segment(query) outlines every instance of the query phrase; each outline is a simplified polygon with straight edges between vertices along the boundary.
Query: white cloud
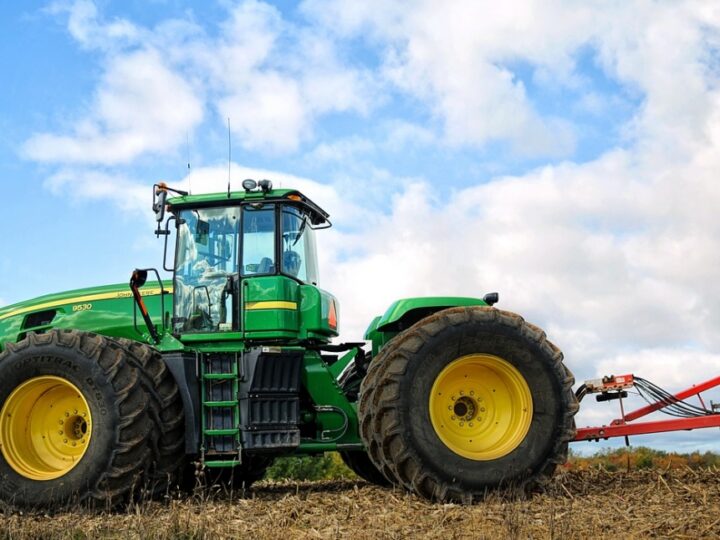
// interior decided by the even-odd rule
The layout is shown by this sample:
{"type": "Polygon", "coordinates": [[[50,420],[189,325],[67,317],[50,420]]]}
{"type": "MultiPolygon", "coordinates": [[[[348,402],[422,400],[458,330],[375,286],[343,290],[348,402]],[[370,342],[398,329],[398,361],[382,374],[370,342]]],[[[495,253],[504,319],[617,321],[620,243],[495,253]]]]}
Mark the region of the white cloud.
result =
{"type": "Polygon", "coordinates": [[[447,141],[452,144],[482,145],[492,140],[509,140],[519,153],[526,155],[564,155],[572,152],[575,142],[571,126],[556,118],[544,117],[536,112],[523,84],[505,65],[520,60],[541,66],[558,76],[569,77],[573,67],[573,51],[589,39],[586,28],[592,14],[588,9],[572,9],[557,2],[538,4],[515,2],[489,6],[470,1],[446,4],[419,0],[396,10],[381,2],[365,2],[361,8],[355,2],[314,0],[303,3],[305,11],[325,24],[330,31],[352,36],[370,32],[384,49],[386,77],[404,92],[429,104],[433,112],[443,122],[447,141]]]}
{"type": "MultiPolygon", "coordinates": [[[[324,115],[335,112],[352,112],[364,115],[385,99],[383,84],[391,84],[426,107],[444,126],[444,139],[448,144],[482,146],[491,141],[506,140],[520,155],[557,157],[573,153],[576,127],[566,120],[541,113],[513,66],[524,63],[536,76],[533,83],[579,89],[591,84],[578,74],[577,52],[591,47],[607,75],[638,90],[644,101],[642,110],[631,125],[635,141],[653,135],[645,144],[657,144],[663,152],[680,152],[697,137],[707,105],[708,74],[714,63],[707,51],[717,41],[718,14],[692,1],[653,6],[642,3],[618,3],[611,6],[572,2],[513,2],[490,8],[469,0],[448,5],[420,0],[400,9],[375,1],[358,4],[344,0],[308,0],[301,6],[310,23],[288,22],[275,7],[253,0],[244,1],[228,8],[228,18],[215,38],[189,19],[166,20],[149,29],[120,18],[105,22],[92,2],[79,0],[71,4],[55,4],[51,12],[67,14],[69,32],[83,47],[105,51],[109,64],[97,98],[132,104],[137,101],[138,85],[107,85],[113,71],[139,51],[156,51],[163,61],[164,78],[146,80],[148,86],[159,86],[158,94],[174,97],[165,84],[179,82],[179,98],[204,99],[223,125],[227,117],[244,148],[275,153],[293,152],[313,137],[314,124],[324,115]],[[340,57],[339,43],[360,36],[379,49],[383,63],[376,73],[340,57]]],[[[141,130],[117,132],[97,105],[75,124],[73,135],[39,134],[27,143],[30,156],[51,161],[64,161],[65,152],[53,150],[52,143],[68,154],[67,160],[124,162],[146,152],[168,151],[178,146],[199,121],[195,106],[185,121],[164,119],[162,106],[153,120],[181,132],[161,143],[141,130]]],[[[601,103],[589,87],[569,108],[598,108],[601,103]]],[[[186,110],[171,99],[169,111],[186,110]]],[[[157,104],[157,95],[144,96],[157,104]]]]}
{"type": "Polygon", "coordinates": [[[659,150],[674,153],[696,138],[707,107],[706,88],[718,78],[706,79],[715,62],[707,52],[718,40],[719,13],[698,2],[676,2],[658,5],[644,2],[584,3],[559,1],[541,2],[515,1],[489,5],[468,0],[450,4],[421,0],[393,8],[378,0],[360,3],[344,0],[305,0],[303,10],[326,26],[327,31],[346,37],[372,36],[372,43],[382,50],[386,75],[399,89],[429,105],[444,125],[447,141],[456,144],[482,145],[493,140],[508,140],[520,154],[561,155],[571,152],[575,141],[572,126],[551,116],[542,115],[511,67],[520,62],[541,76],[534,82],[580,88],[589,83],[578,76],[577,55],[583,49],[597,50],[600,63],[609,77],[636,89],[646,101],[633,127],[636,139],[652,135],[648,143],[660,145],[659,150]]]}
{"type": "Polygon", "coordinates": [[[367,155],[375,150],[375,144],[371,140],[358,137],[350,137],[330,142],[324,142],[319,144],[305,156],[306,161],[313,164],[334,163],[346,163],[355,162],[360,156],[367,155]]]}
{"type": "Polygon", "coordinates": [[[240,135],[241,144],[249,149],[279,152],[290,152],[296,150],[302,142],[311,139],[313,125],[320,116],[333,112],[349,112],[366,113],[374,101],[375,87],[369,72],[346,65],[338,58],[333,42],[313,31],[294,26],[284,21],[276,9],[262,3],[251,1],[241,3],[232,10],[219,41],[205,43],[206,50],[213,58],[209,85],[220,89],[216,105],[222,117],[230,117],[233,131],[240,135]]]}
{"type": "Polygon", "coordinates": [[[165,64],[160,53],[151,49],[118,56],[110,61],[96,93],[88,115],[76,123],[70,136],[44,133],[34,135],[24,145],[24,153],[33,160],[49,162],[117,164],[129,162],[148,152],[163,152],[173,149],[184,141],[187,133],[201,121],[203,116],[203,105],[192,87],[165,64]]]}
{"type": "Polygon", "coordinates": [[[104,49],[111,49],[122,44],[133,43],[141,38],[142,29],[125,19],[118,18],[108,23],[101,21],[95,3],[90,0],[75,0],[74,2],[56,1],[49,5],[47,11],[52,14],[67,14],[67,29],[74,39],[82,46],[89,49],[99,48],[104,49]]]}
{"type": "Polygon", "coordinates": [[[367,113],[374,100],[375,88],[368,71],[347,66],[338,58],[332,42],[314,32],[285,22],[275,8],[265,3],[249,0],[228,7],[228,17],[213,37],[191,20],[165,20],[153,28],[143,27],[124,19],[104,21],[94,3],[87,0],[78,0],[70,4],[54,4],[49,12],[67,16],[68,31],[83,48],[100,51],[104,56],[105,72],[92,103],[69,130],[70,134],[41,133],[29,138],[23,149],[30,158],[46,162],[116,164],[129,162],[148,153],[168,153],[182,146],[187,134],[200,126],[206,106],[216,113],[215,124],[223,127],[228,117],[238,145],[250,149],[273,153],[293,152],[303,142],[311,139],[314,124],[321,115],[339,112],[367,113]]]}
{"type": "Polygon", "coordinates": [[[387,131],[387,139],[386,143],[391,148],[395,150],[403,150],[408,147],[413,148],[425,147],[438,142],[435,133],[431,130],[423,126],[400,120],[395,120],[387,123],[386,127],[387,131]]]}
{"type": "Polygon", "coordinates": [[[230,118],[232,131],[239,136],[238,143],[244,147],[252,149],[264,149],[279,152],[291,151],[297,148],[301,139],[307,137],[308,121],[305,110],[302,105],[302,97],[298,85],[293,79],[284,77],[276,73],[255,74],[244,86],[243,91],[223,98],[218,103],[218,109],[225,118],[230,118]]]}
{"type": "Polygon", "coordinates": [[[49,177],[45,182],[45,187],[55,194],[60,195],[70,194],[74,199],[95,201],[100,200],[110,200],[121,209],[134,212],[151,218],[149,210],[151,206],[151,186],[145,186],[130,178],[117,174],[111,174],[101,171],[89,169],[64,169],[49,177]]]}

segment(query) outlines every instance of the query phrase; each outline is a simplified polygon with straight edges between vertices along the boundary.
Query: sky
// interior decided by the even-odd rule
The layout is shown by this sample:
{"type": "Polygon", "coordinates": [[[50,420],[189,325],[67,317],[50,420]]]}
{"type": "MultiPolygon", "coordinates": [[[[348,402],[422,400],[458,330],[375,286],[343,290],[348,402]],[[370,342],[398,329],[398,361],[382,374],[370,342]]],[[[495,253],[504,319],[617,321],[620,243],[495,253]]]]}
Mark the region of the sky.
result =
{"type": "MultiPolygon", "coordinates": [[[[371,319],[399,297],[433,295],[481,296],[491,290],[500,292],[500,308],[514,311],[543,328],[562,351],[577,380],[633,372],[672,391],[715,376],[720,366],[720,184],[720,4],[713,1],[435,1],[322,0],[288,1],[64,0],[53,2],[4,2],[0,7],[0,198],[4,212],[4,248],[0,253],[0,305],[67,289],[127,281],[133,267],[162,266],[162,243],[152,235],[151,185],[159,180],[198,193],[226,190],[228,175],[238,189],[243,178],[269,178],[278,186],[299,188],[329,212],[335,227],[318,235],[321,286],[340,298],[342,339],[358,340],[371,319]]],[[[632,443],[684,451],[719,449],[717,429],[633,438],[632,443]]],[[[617,416],[616,406],[586,400],[577,418],[579,425],[606,423],[617,416]]],[[[611,445],[582,443],[572,448],[583,453],[611,445]]],[[[720,402],[720,391],[705,396],[720,402]]]]}

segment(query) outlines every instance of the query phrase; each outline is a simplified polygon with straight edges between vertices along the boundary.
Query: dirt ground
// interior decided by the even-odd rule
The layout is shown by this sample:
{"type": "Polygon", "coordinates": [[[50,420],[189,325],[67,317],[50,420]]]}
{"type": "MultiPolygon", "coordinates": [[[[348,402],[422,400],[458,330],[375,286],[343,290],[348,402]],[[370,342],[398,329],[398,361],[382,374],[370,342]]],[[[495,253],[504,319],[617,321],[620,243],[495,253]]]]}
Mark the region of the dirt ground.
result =
{"type": "Polygon", "coordinates": [[[398,490],[378,488],[363,482],[341,481],[290,483],[261,482],[243,494],[220,494],[181,498],[163,502],[134,505],[121,512],[95,513],[80,510],[61,514],[23,514],[5,509],[0,514],[0,539],[50,538],[76,539],[87,538],[184,538],[188,539],[247,538],[258,539],[331,538],[375,539],[382,538],[492,538],[708,538],[720,538],[720,470],[685,470],[616,472],[596,471],[560,472],[546,492],[521,500],[511,500],[495,494],[472,506],[432,504],[398,490]]]}

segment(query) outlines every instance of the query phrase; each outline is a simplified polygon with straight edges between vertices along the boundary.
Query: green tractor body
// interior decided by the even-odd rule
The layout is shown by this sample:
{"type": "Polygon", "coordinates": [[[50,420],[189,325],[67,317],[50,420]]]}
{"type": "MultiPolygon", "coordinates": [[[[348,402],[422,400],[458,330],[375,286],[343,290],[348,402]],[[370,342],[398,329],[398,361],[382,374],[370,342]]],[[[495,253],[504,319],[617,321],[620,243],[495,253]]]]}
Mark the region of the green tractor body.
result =
{"type": "Polygon", "coordinates": [[[124,501],[138,480],[155,483],[154,492],[167,488],[194,467],[210,480],[250,485],[276,456],[340,451],[346,463],[362,477],[379,484],[398,484],[434,500],[466,500],[499,485],[541,483],[566,452],[576,405],[567,395],[572,376],[561,365],[562,356],[539,329],[490,306],[497,298],[432,297],[398,300],[370,323],[363,343],[331,343],[339,333],[340,302],[318,286],[314,231],[330,226],[327,213],[296,190],[275,190],[264,180],[258,189],[252,183],[242,192],[169,197],[165,185],[154,186],[154,208],[158,221],[157,235],[165,237],[166,268],[173,280],[162,281],[155,270],[135,270],[130,283],[51,294],[0,309],[0,410],[0,497],[19,504],[47,506],[60,499],[124,501]],[[146,406],[128,413],[134,390],[146,406]],[[167,261],[169,237],[175,242],[174,261],[167,261]],[[478,432],[484,414],[493,407],[497,410],[478,432]],[[418,374],[402,378],[417,367],[418,374]]]}

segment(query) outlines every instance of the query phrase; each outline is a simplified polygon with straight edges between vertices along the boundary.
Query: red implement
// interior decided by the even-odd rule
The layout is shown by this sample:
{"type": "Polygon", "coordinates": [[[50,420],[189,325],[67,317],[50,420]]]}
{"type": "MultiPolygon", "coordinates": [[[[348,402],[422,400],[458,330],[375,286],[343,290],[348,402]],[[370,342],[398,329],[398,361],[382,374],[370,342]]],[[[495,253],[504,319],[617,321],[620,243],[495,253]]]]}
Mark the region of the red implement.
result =
{"type": "Polygon", "coordinates": [[[625,397],[624,389],[635,385],[635,377],[630,375],[604,377],[596,380],[586,381],[584,389],[586,393],[597,393],[620,400],[621,416],[606,426],[578,428],[574,441],[582,441],[606,439],[625,436],[687,430],[711,427],[720,427],[720,414],[716,414],[713,409],[707,409],[701,396],[701,392],[720,386],[720,377],[714,378],[691,387],[675,394],[671,398],[658,400],[643,407],[625,414],[622,404],[622,398],[625,397]],[[690,417],[640,422],[633,422],[638,419],[677,403],[697,394],[705,414],[690,417]]]}

